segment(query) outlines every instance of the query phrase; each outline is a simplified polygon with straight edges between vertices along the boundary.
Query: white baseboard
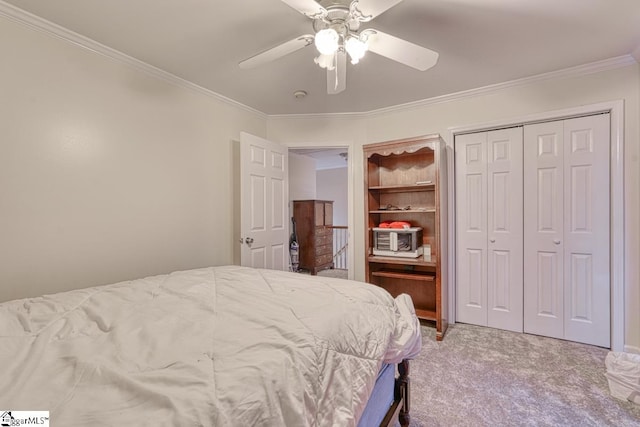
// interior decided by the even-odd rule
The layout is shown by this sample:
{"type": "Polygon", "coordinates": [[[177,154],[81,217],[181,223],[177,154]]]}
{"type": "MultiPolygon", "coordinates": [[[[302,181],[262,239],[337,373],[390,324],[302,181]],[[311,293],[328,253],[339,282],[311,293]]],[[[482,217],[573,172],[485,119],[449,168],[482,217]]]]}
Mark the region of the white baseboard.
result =
{"type": "Polygon", "coordinates": [[[640,354],[640,347],[625,345],[624,347],[624,351],[630,353],[640,354]]]}

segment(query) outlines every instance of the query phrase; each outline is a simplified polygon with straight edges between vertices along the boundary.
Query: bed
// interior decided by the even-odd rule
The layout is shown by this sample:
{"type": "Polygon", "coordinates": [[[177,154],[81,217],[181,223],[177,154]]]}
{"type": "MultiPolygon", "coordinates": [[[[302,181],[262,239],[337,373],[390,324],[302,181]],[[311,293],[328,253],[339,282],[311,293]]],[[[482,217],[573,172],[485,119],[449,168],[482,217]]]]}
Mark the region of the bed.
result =
{"type": "Polygon", "coordinates": [[[421,351],[420,327],[409,296],[402,295],[394,299],[381,288],[360,282],[233,266],[223,266],[176,272],[122,283],[0,303],[0,410],[50,411],[51,425],[77,426],[98,425],[242,426],[359,426],[386,425],[401,411],[400,425],[409,425],[408,361],[421,351]]]}

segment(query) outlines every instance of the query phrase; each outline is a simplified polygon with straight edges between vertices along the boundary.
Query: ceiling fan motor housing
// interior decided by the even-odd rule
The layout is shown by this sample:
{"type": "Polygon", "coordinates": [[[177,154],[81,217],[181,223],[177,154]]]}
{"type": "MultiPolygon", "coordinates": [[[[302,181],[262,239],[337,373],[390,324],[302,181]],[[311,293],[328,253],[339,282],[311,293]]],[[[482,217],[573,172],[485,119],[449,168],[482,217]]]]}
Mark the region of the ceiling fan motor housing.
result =
{"type": "Polygon", "coordinates": [[[350,5],[336,2],[331,2],[331,4],[324,6],[327,11],[325,16],[318,18],[313,21],[313,28],[316,33],[323,29],[332,28],[341,36],[343,40],[350,34],[358,31],[360,25],[360,21],[352,15],[350,5]]]}

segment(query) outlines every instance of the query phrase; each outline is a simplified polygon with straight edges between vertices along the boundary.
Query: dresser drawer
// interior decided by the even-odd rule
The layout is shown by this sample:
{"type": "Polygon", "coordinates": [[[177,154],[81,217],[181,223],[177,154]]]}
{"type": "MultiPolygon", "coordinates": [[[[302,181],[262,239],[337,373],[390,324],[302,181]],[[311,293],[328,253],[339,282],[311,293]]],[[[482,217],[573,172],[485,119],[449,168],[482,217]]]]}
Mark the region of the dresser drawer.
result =
{"type": "Polygon", "coordinates": [[[318,236],[332,236],[333,232],[332,228],[321,226],[323,227],[316,227],[315,230],[315,235],[318,236]]]}
{"type": "Polygon", "coordinates": [[[323,255],[318,255],[316,258],[316,266],[320,266],[332,263],[333,257],[331,253],[323,255]]]}
{"type": "Polygon", "coordinates": [[[323,255],[327,255],[333,256],[333,249],[332,245],[328,244],[330,245],[317,245],[316,248],[316,257],[323,255]]]}
{"type": "Polygon", "coordinates": [[[315,239],[314,238],[316,247],[326,245],[332,245],[332,234],[329,234],[323,233],[321,234],[316,234],[315,239]]]}

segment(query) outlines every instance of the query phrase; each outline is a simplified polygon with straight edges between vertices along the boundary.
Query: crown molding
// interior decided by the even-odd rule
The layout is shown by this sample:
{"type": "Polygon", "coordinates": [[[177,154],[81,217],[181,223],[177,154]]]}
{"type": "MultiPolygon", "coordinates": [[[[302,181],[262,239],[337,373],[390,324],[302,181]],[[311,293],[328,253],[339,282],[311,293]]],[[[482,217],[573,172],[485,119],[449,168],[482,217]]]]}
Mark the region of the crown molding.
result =
{"type": "Polygon", "coordinates": [[[523,86],[546,80],[578,77],[637,64],[640,60],[636,60],[635,56],[640,57],[640,45],[633,54],[624,55],[595,62],[523,78],[444,95],[365,112],[355,113],[300,114],[267,115],[271,118],[294,118],[307,119],[314,118],[318,119],[323,118],[371,118],[382,114],[395,113],[418,109],[426,106],[470,98],[492,93],[514,87],[523,86]]]}
{"type": "Polygon", "coordinates": [[[636,64],[636,62],[631,55],[623,55],[616,57],[607,59],[577,66],[518,79],[453,93],[418,101],[380,109],[368,112],[367,114],[376,114],[392,112],[441,103],[468,98],[474,97],[499,91],[514,87],[523,86],[538,82],[555,79],[574,78],[605,71],[624,67],[636,64]]]}
{"type": "Polygon", "coordinates": [[[638,63],[640,63],[640,45],[638,45],[635,50],[631,53],[631,55],[635,60],[638,63]]]}
{"type": "Polygon", "coordinates": [[[417,109],[431,105],[480,96],[514,87],[521,86],[552,79],[577,77],[627,66],[640,63],[640,44],[633,53],[551,72],[430,98],[364,112],[326,113],[294,114],[278,114],[270,115],[243,104],[137,59],[65,28],[0,0],[0,16],[35,30],[58,38],[116,61],[124,63],[135,69],[144,72],[180,87],[211,97],[231,106],[241,109],[265,119],[364,119],[374,117],[382,114],[395,113],[417,109]]]}
{"type": "Polygon", "coordinates": [[[0,0],[0,16],[34,30],[60,39],[113,60],[123,63],[139,71],[144,72],[169,83],[215,99],[229,105],[259,116],[266,119],[266,114],[201,86],[116,50],[75,32],[0,0]]]}

